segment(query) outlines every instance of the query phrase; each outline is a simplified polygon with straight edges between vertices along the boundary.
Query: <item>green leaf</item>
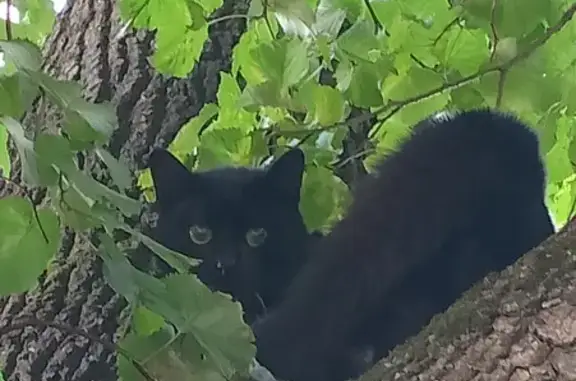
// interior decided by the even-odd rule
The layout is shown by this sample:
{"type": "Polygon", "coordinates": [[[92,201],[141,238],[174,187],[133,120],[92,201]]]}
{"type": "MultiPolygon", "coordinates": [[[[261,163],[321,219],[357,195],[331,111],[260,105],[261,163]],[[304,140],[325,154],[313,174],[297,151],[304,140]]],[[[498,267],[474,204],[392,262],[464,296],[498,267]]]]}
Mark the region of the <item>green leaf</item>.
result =
{"type": "Polygon", "coordinates": [[[126,257],[120,251],[112,238],[108,234],[99,233],[98,237],[101,243],[98,249],[98,253],[103,261],[103,274],[109,286],[116,292],[126,298],[129,303],[136,303],[139,293],[139,288],[134,279],[134,269],[126,257]]]}
{"type": "Polygon", "coordinates": [[[77,99],[82,99],[82,88],[78,83],[71,81],[59,80],[48,75],[42,72],[29,73],[30,78],[39,86],[41,86],[51,100],[64,109],[68,108],[71,103],[77,99]]]}
{"type": "Polygon", "coordinates": [[[304,42],[296,39],[294,39],[287,42],[285,48],[285,59],[283,65],[284,68],[282,78],[282,82],[283,86],[288,87],[296,84],[308,74],[309,62],[307,55],[307,47],[304,42]]]}
{"type": "Polygon", "coordinates": [[[312,27],[312,28],[317,36],[325,36],[331,39],[336,38],[346,18],[346,12],[343,8],[336,7],[332,4],[333,0],[320,0],[316,13],[316,19],[312,27]]]}
{"type": "Polygon", "coordinates": [[[253,63],[260,72],[261,77],[279,84],[281,90],[296,84],[308,74],[309,68],[309,60],[307,54],[307,47],[305,43],[297,39],[293,39],[283,38],[283,39],[260,45],[255,49],[251,51],[251,55],[253,63]]]}
{"type": "MultiPolygon", "coordinates": [[[[276,24],[272,23],[272,35],[268,27],[269,24],[262,18],[260,19],[253,19],[249,21],[247,31],[240,36],[240,40],[233,49],[232,62],[232,68],[231,72],[235,77],[240,69],[242,75],[246,80],[248,84],[254,85],[263,82],[265,78],[257,67],[252,63],[251,51],[260,45],[272,41],[272,36],[277,34],[276,24]]],[[[252,0],[251,5],[261,1],[259,0],[252,0]]]]}
{"type": "Polygon", "coordinates": [[[112,134],[117,127],[117,120],[115,110],[113,106],[110,102],[104,102],[97,104],[88,102],[82,98],[80,85],[71,81],[64,81],[55,79],[44,73],[40,72],[30,73],[30,77],[34,83],[43,89],[50,100],[64,110],[66,121],[63,125],[66,131],[70,134],[72,139],[86,142],[90,142],[110,138],[112,134]]]}
{"type": "Polygon", "coordinates": [[[385,87],[385,93],[390,100],[399,101],[414,97],[440,87],[443,83],[443,79],[441,75],[431,70],[413,66],[409,70],[405,75],[398,76],[393,78],[389,78],[385,87]]]}
{"type": "Polygon", "coordinates": [[[279,23],[282,27],[285,33],[297,35],[304,37],[310,35],[310,29],[314,21],[314,12],[306,0],[274,0],[270,1],[267,1],[268,9],[271,11],[276,13],[276,17],[279,23]]]}
{"type": "Polygon", "coordinates": [[[233,163],[239,165],[250,165],[250,158],[251,140],[248,132],[237,128],[231,128],[227,129],[209,130],[202,135],[201,144],[198,151],[198,169],[208,169],[227,164],[233,163]]]}
{"type": "MultiPolygon", "coordinates": [[[[172,0],[169,5],[162,0],[149,0],[145,1],[139,0],[124,0],[119,3],[121,14],[125,19],[133,19],[133,24],[135,28],[158,29],[162,31],[169,30],[178,30],[183,31],[186,27],[191,26],[196,19],[197,22],[199,8],[197,3],[193,1],[183,0],[172,0]]],[[[204,8],[211,14],[213,6],[217,4],[219,0],[212,0],[208,1],[202,0],[201,2],[204,8]]]]}
{"type": "MultiPolygon", "coordinates": [[[[171,346],[175,344],[176,334],[175,330],[169,325],[164,325],[161,329],[148,336],[142,336],[138,335],[134,332],[130,332],[120,341],[119,346],[125,352],[129,353],[131,359],[138,361],[144,368],[148,374],[153,374],[156,378],[161,377],[166,380],[172,380],[190,381],[190,373],[185,369],[186,362],[183,361],[186,357],[179,355],[181,350],[172,350],[171,346]],[[184,370],[180,369],[184,366],[184,370]]],[[[121,381],[150,381],[144,377],[139,369],[135,367],[133,363],[124,356],[116,356],[117,361],[118,374],[121,381]]],[[[192,362],[195,360],[191,359],[188,361],[192,362]]]]}
{"type": "Polygon", "coordinates": [[[547,203],[551,212],[554,217],[556,227],[562,227],[573,218],[574,210],[574,205],[576,201],[576,174],[573,174],[554,187],[548,186],[549,190],[553,187],[555,191],[550,196],[551,202],[547,203]]]}
{"type": "Polygon", "coordinates": [[[574,171],[569,155],[569,148],[566,141],[561,141],[554,145],[545,157],[545,161],[547,164],[547,176],[549,182],[558,182],[563,180],[574,173],[574,171]]]}
{"type": "Polygon", "coordinates": [[[378,39],[374,33],[374,24],[366,20],[363,20],[356,23],[338,38],[337,42],[338,46],[350,56],[350,58],[360,59],[368,61],[373,61],[371,53],[380,48],[378,39]]]}
{"type": "Polygon", "coordinates": [[[60,236],[60,227],[58,218],[54,212],[48,209],[37,210],[37,220],[31,203],[26,199],[14,196],[8,196],[0,200],[0,231],[2,235],[0,242],[0,294],[5,295],[27,291],[34,286],[38,278],[45,269],[49,261],[55,254],[58,248],[60,236]]]}
{"type": "Polygon", "coordinates": [[[156,50],[152,58],[152,61],[156,69],[162,73],[166,73],[176,77],[184,78],[188,75],[199,58],[203,48],[204,44],[208,37],[208,27],[206,25],[196,30],[186,28],[180,29],[167,29],[159,30],[156,35],[156,50]]]}
{"type": "Polygon", "coordinates": [[[132,320],[132,326],[137,334],[140,336],[148,336],[158,331],[163,327],[165,322],[163,318],[159,315],[153,312],[147,308],[142,306],[137,306],[133,313],[132,320]]]}
{"type": "Polygon", "coordinates": [[[0,173],[2,177],[6,178],[10,178],[11,170],[11,164],[10,157],[8,149],[8,132],[6,127],[0,124],[0,173]]]}
{"type": "Polygon", "coordinates": [[[238,127],[250,130],[255,123],[255,117],[254,113],[249,112],[237,106],[241,95],[240,89],[235,79],[229,74],[221,71],[220,76],[220,83],[217,95],[218,102],[220,109],[217,119],[211,127],[212,129],[238,127]]]}
{"type": "Polygon", "coordinates": [[[213,103],[205,103],[197,116],[193,117],[185,124],[181,127],[173,141],[171,142],[169,148],[172,153],[190,154],[200,143],[199,136],[201,129],[208,125],[209,121],[217,116],[219,109],[217,105],[213,103]]]}
{"type": "Polygon", "coordinates": [[[337,67],[334,76],[337,83],[336,87],[339,91],[344,92],[349,89],[352,81],[353,70],[353,66],[349,60],[342,60],[337,67]]]}
{"type": "Polygon", "coordinates": [[[329,169],[315,166],[307,166],[302,187],[302,195],[300,207],[306,226],[311,230],[319,229],[326,226],[329,220],[336,208],[337,200],[333,192],[327,192],[326,189],[335,189],[333,186],[336,182],[332,173],[329,169]]]}
{"type": "Polygon", "coordinates": [[[43,185],[39,176],[38,169],[38,163],[36,159],[36,154],[34,150],[33,142],[26,137],[24,129],[18,121],[9,117],[0,117],[0,122],[7,130],[14,141],[22,164],[22,179],[25,184],[32,186],[38,186],[43,185]]]}
{"type": "Polygon", "coordinates": [[[188,27],[192,30],[197,30],[206,25],[206,20],[204,17],[204,10],[201,5],[193,1],[188,1],[187,4],[189,10],[191,21],[188,27]]]}
{"type": "Polygon", "coordinates": [[[201,0],[200,3],[204,10],[206,15],[210,15],[211,14],[218,9],[223,6],[223,0],[201,0]]]}
{"type": "Polygon", "coordinates": [[[108,102],[96,104],[85,101],[84,99],[78,98],[69,104],[69,108],[77,113],[98,133],[109,139],[118,126],[115,110],[112,104],[108,102]]]}
{"type": "Polygon", "coordinates": [[[106,200],[111,203],[121,211],[124,215],[129,216],[137,214],[140,212],[142,206],[140,202],[112,190],[81,171],[77,170],[71,170],[66,172],[74,187],[88,199],[95,201],[101,201],[106,200]]]}
{"type": "Polygon", "coordinates": [[[250,85],[246,86],[238,101],[238,107],[243,107],[252,109],[255,106],[260,106],[285,107],[289,104],[289,100],[286,99],[286,94],[281,94],[278,82],[271,81],[267,81],[254,86],[250,85]]]}
{"type": "Polygon", "coordinates": [[[114,158],[108,151],[100,147],[95,149],[95,151],[98,156],[104,163],[107,167],[114,182],[121,190],[126,190],[131,186],[132,180],[132,176],[130,171],[127,166],[118,159],[114,158]]]}
{"type": "Polygon", "coordinates": [[[39,71],[41,68],[42,58],[40,49],[36,45],[29,41],[23,40],[0,40],[0,49],[4,54],[5,60],[14,63],[17,68],[32,71],[39,71]]]}
{"type": "Polygon", "coordinates": [[[481,30],[451,29],[445,33],[436,45],[436,55],[440,61],[449,68],[457,69],[463,76],[472,74],[478,70],[484,63],[488,61],[490,54],[488,46],[488,40],[486,34],[481,30]]]}
{"type": "Polygon", "coordinates": [[[411,126],[417,123],[426,117],[431,115],[445,108],[448,104],[450,100],[450,94],[443,92],[445,93],[440,93],[417,102],[409,104],[400,111],[397,116],[407,125],[411,126]]]}
{"type": "Polygon", "coordinates": [[[132,216],[140,213],[142,206],[141,202],[137,200],[130,198],[125,195],[119,193],[95,181],[100,189],[103,196],[107,198],[107,200],[115,206],[126,216],[132,216]]]}
{"type": "Polygon", "coordinates": [[[94,144],[104,144],[108,139],[93,129],[89,124],[80,114],[73,110],[69,110],[64,112],[64,117],[62,124],[63,130],[69,135],[71,146],[76,150],[87,150],[93,148],[94,144]]]}
{"type": "Polygon", "coordinates": [[[0,77],[0,115],[6,115],[15,118],[19,118],[23,114],[25,110],[21,101],[20,97],[19,80],[17,74],[5,77],[0,77]]]}
{"type": "Polygon", "coordinates": [[[249,365],[255,354],[255,348],[252,342],[254,338],[250,329],[242,320],[240,303],[230,301],[229,297],[218,292],[211,291],[190,274],[178,274],[162,279],[165,287],[161,300],[159,295],[154,296],[156,308],[166,308],[158,312],[177,327],[180,333],[176,337],[165,328],[143,339],[135,337],[122,343],[122,347],[131,352],[138,360],[147,357],[146,366],[156,374],[163,374],[164,377],[187,380],[198,379],[216,380],[231,379],[236,372],[248,373],[249,365]],[[152,357],[149,351],[154,347],[163,349],[152,357]]]}
{"type": "Polygon", "coordinates": [[[302,95],[304,97],[308,112],[311,115],[313,120],[322,126],[330,126],[342,121],[344,114],[345,104],[341,93],[337,90],[328,86],[316,85],[312,85],[303,88],[302,95]]]}
{"type": "MultiPolygon", "coordinates": [[[[325,8],[327,9],[338,10],[342,11],[346,14],[349,21],[354,22],[361,16],[365,13],[366,8],[362,0],[320,0],[318,7],[318,10],[325,8]]],[[[372,2],[373,7],[375,2],[372,2]]]]}
{"type": "Polygon", "coordinates": [[[551,13],[553,5],[551,1],[538,1],[508,0],[498,4],[498,8],[496,12],[490,12],[495,14],[495,19],[494,21],[496,29],[500,35],[511,37],[521,37],[533,31],[539,24],[545,20],[547,15],[551,13]]]}
{"type": "Polygon", "coordinates": [[[24,114],[31,106],[34,101],[39,95],[39,87],[23,72],[18,71],[9,76],[0,76],[0,115],[6,115],[18,119],[22,118],[24,114]]]}
{"type": "Polygon", "coordinates": [[[350,86],[346,93],[350,99],[351,103],[356,106],[365,108],[378,106],[382,105],[383,101],[382,95],[379,88],[379,79],[375,72],[367,65],[358,65],[353,69],[350,86]]]}
{"type": "Polygon", "coordinates": [[[25,36],[36,44],[41,45],[52,30],[55,20],[55,13],[53,1],[47,0],[28,0],[24,1],[18,1],[16,5],[21,15],[25,15],[25,22],[17,24],[22,27],[25,36]]]}
{"type": "Polygon", "coordinates": [[[124,229],[131,234],[146,246],[159,257],[167,263],[179,273],[187,273],[191,267],[198,264],[198,260],[193,258],[169,249],[146,235],[132,229],[124,228],[124,229]]]}
{"type": "Polygon", "coordinates": [[[56,207],[59,214],[63,217],[65,225],[71,227],[77,231],[82,231],[99,226],[103,223],[92,212],[92,208],[95,204],[94,201],[88,198],[78,191],[76,188],[66,184],[61,191],[60,187],[54,186],[49,188],[53,200],[57,200],[56,207]]]}
{"type": "Polygon", "coordinates": [[[457,109],[462,110],[468,110],[480,107],[485,107],[489,105],[486,104],[482,95],[478,90],[476,84],[468,84],[461,86],[454,89],[450,92],[450,97],[452,101],[452,105],[457,109]]]}
{"type": "Polygon", "coordinates": [[[39,133],[34,143],[34,148],[39,159],[45,164],[52,165],[52,163],[66,172],[76,170],[77,166],[74,160],[74,154],[67,139],[61,136],[47,133],[39,133]]]}
{"type": "Polygon", "coordinates": [[[145,200],[149,203],[155,202],[155,195],[153,186],[153,182],[150,169],[148,168],[140,171],[137,177],[137,186],[143,193],[145,200]]]}

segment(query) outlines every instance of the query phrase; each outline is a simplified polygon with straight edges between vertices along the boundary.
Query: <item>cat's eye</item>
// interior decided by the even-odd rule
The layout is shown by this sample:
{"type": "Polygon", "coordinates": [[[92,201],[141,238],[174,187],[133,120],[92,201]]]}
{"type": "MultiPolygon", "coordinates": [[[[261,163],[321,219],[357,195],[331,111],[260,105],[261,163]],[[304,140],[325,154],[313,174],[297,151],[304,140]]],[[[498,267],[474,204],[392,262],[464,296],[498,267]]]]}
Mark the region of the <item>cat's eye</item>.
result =
{"type": "Polygon", "coordinates": [[[212,238],[212,233],[211,229],[204,227],[196,225],[194,225],[189,229],[189,234],[191,239],[194,243],[199,245],[203,245],[209,242],[212,238]]]}
{"type": "Polygon", "coordinates": [[[267,233],[265,229],[261,228],[256,228],[258,229],[250,229],[246,234],[246,240],[249,246],[253,247],[254,248],[259,246],[263,244],[267,236],[267,233]]]}

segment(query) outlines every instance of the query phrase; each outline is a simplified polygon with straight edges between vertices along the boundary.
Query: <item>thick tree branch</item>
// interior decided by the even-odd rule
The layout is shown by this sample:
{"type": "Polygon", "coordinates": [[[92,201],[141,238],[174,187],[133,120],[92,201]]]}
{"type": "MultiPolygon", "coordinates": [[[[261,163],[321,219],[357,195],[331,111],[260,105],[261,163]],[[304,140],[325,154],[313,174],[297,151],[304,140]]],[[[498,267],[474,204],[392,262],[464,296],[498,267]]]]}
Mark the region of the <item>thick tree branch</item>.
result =
{"type": "Polygon", "coordinates": [[[573,328],[576,324],[576,305],[574,301],[576,258],[571,252],[576,245],[576,219],[565,228],[531,251],[512,266],[498,274],[491,274],[465,294],[445,312],[436,316],[419,334],[393,350],[389,356],[379,362],[369,371],[361,377],[359,381],[430,381],[517,380],[540,379],[570,379],[569,373],[575,364],[573,353],[575,346],[573,328]]]}

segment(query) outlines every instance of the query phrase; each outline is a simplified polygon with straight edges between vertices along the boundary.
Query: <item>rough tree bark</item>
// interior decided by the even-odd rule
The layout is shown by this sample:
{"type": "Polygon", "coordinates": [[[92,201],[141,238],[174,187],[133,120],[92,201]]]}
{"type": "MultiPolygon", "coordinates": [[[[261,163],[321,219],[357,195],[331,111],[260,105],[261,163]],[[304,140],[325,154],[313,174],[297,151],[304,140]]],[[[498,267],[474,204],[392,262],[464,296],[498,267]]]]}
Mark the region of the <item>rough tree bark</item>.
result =
{"type": "MultiPolygon", "coordinates": [[[[141,167],[152,146],[172,139],[181,125],[197,113],[205,102],[215,102],[220,70],[229,70],[232,50],[244,28],[243,20],[233,20],[214,24],[200,62],[188,78],[180,80],[171,79],[155,73],[147,61],[153,51],[153,34],[144,31],[118,36],[123,26],[120,22],[117,4],[115,0],[75,0],[60,16],[45,49],[45,68],[59,78],[78,81],[82,84],[86,98],[93,101],[111,100],[116,104],[120,127],[113,137],[110,147],[112,153],[123,157],[133,169],[141,167]]],[[[51,327],[30,326],[17,330],[6,329],[17,324],[20,319],[31,315],[42,321],[59,322],[67,326],[80,327],[92,335],[108,341],[115,341],[117,329],[122,326],[125,303],[105,283],[101,276],[101,265],[95,254],[81,238],[67,230],[56,262],[48,275],[43,278],[35,291],[0,299],[0,362],[9,380],[31,381],[58,380],[115,380],[115,355],[95,341],[51,327]]],[[[41,114],[42,107],[38,107],[25,118],[25,123],[51,127],[57,122],[55,114],[41,114]]],[[[247,12],[248,1],[226,0],[219,14],[241,14],[247,12]]],[[[15,159],[13,180],[18,181],[20,164],[15,159]]],[[[91,169],[102,179],[98,169],[88,159],[86,169],[91,169]]],[[[0,197],[16,190],[4,184],[0,197]]],[[[40,201],[43,195],[36,191],[34,197],[40,201]]]]}
{"type": "MultiPolygon", "coordinates": [[[[513,380],[576,379],[576,356],[573,351],[576,336],[575,259],[570,250],[576,243],[576,223],[503,273],[494,275],[472,290],[446,313],[437,318],[418,336],[396,350],[364,376],[362,380],[513,380]]],[[[233,20],[213,25],[200,63],[189,77],[181,80],[169,79],[154,72],[146,59],[152,54],[153,34],[141,31],[118,36],[122,28],[115,0],[76,0],[61,15],[45,50],[45,69],[61,78],[78,81],[83,85],[86,98],[93,101],[111,100],[116,104],[120,126],[111,143],[112,153],[122,155],[133,169],[141,167],[153,145],[161,145],[173,138],[181,124],[198,113],[204,103],[214,101],[220,71],[229,69],[232,49],[243,29],[243,21],[233,20]]],[[[40,321],[61,323],[65,326],[80,327],[92,336],[113,342],[118,338],[116,332],[124,323],[125,304],[105,283],[101,276],[100,262],[81,237],[67,230],[56,263],[32,292],[0,299],[0,360],[9,380],[115,380],[115,354],[94,340],[42,324],[12,329],[22,317],[34,316],[40,321]]],[[[27,124],[55,126],[57,116],[38,107],[24,119],[27,124]]],[[[246,13],[247,0],[226,0],[220,14],[246,13]]],[[[99,169],[88,159],[86,167],[105,180],[99,169]]],[[[3,183],[0,196],[19,191],[3,183]]],[[[19,163],[15,158],[13,178],[18,181],[19,163]]],[[[34,191],[35,199],[41,202],[44,194],[34,191]]]]}
{"type": "Polygon", "coordinates": [[[561,381],[576,380],[576,257],[573,252],[576,247],[576,218],[561,231],[551,237],[502,273],[490,275],[466,293],[444,313],[437,316],[419,334],[400,346],[361,377],[360,381],[392,380],[397,381],[479,381],[483,380],[498,381],[561,381]]]}

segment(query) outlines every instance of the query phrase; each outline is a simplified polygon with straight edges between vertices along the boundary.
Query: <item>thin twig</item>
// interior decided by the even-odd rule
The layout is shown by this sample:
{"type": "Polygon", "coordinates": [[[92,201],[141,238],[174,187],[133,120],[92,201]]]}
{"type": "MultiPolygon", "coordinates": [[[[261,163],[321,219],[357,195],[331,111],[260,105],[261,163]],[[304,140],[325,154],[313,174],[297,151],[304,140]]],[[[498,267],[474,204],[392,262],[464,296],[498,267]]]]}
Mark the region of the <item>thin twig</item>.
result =
{"type": "Polygon", "coordinates": [[[264,0],[262,1],[263,5],[263,10],[262,15],[263,19],[264,17],[265,23],[272,39],[276,38],[275,37],[273,30],[273,29],[268,18],[268,0],[264,0]]]}
{"type": "Polygon", "coordinates": [[[379,30],[383,30],[384,29],[383,25],[379,20],[374,9],[371,4],[370,0],[364,0],[364,3],[374,23],[374,33],[377,34],[379,30]]]}
{"type": "Polygon", "coordinates": [[[13,38],[11,20],[11,14],[10,14],[12,6],[12,0],[6,0],[5,4],[6,6],[6,13],[5,28],[6,36],[7,40],[12,40],[13,38]]]}
{"type": "Polygon", "coordinates": [[[494,58],[499,40],[498,34],[496,29],[495,22],[496,12],[498,4],[498,0],[492,0],[490,21],[490,25],[492,34],[492,43],[490,59],[491,62],[494,58]]]}
{"type": "Polygon", "coordinates": [[[453,26],[457,25],[460,20],[462,13],[461,14],[455,17],[451,22],[446,25],[438,35],[433,42],[433,46],[435,46],[439,41],[453,26]]]}
{"type": "Polygon", "coordinates": [[[495,106],[498,110],[501,106],[503,97],[505,83],[508,71],[506,70],[501,70],[499,73],[498,88],[496,102],[495,106]]]}
{"type": "Polygon", "coordinates": [[[338,162],[333,163],[333,168],[340,168],[357,159],[368,155],[376,151],[375,150],[374,148],[368,148],[355,153],[354,154],[349,156],[343,160],[338,162]]]}
{"type": "Polygon", "coordinates": [[[210,26],[217,23],[229,20],[238,19],[243,19],[248,20],[251,18],[247,15],[241,14],[232,14],[230,15],[226,15],[208,20],[207,24],[210,26]]]}

